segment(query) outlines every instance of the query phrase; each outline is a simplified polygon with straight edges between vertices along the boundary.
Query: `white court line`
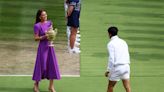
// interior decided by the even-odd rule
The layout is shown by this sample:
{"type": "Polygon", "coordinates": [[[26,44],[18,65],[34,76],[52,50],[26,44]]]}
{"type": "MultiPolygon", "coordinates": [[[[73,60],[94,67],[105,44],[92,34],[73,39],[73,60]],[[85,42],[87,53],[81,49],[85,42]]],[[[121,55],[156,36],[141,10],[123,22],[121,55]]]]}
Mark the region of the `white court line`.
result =
{"type": "MultiPolygon", "coordinates": [[[[4,77],[2,76],[6,77],[4,76],[8,77],[10,76],[17,77],[24,77],[33,76],[31,75],[0,75],[0,77],[4,77]]],[[[63,77],[80,77],[80,75],[60,75],[63,77]]]]}

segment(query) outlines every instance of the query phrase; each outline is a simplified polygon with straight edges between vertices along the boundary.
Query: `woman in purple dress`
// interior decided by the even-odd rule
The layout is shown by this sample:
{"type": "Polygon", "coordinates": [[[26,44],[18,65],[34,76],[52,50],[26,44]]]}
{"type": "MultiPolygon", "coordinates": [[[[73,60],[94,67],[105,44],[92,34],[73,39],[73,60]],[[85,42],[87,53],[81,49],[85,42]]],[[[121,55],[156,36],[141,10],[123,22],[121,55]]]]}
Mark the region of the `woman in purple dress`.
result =
{"type": "Polygon", "coordinates": [[[49,80],[50,80],[49,87],[49,91],[51,92],[55,92],[54,85],[53,86],[53,81],[54,79],[58,80],[60,79],[60,75],[58,66],[57,59],[55,54],[54,49],[51,45],[50,47],[49,44],[47,37],[49,36],[46,33],[48,29],[52,27],[52,22],[48,20],[47,19],[47,14],[45,10],[38,10],[36,16],[36,21],[34,27],[34,37],[35,41],[39,41],[39,44],[37,54],[35,66],[32,80],[34,80],[35,81],[34,86],[34,92],[39,92],[39,81],[41,81],[41,79],[45,79],[45,78],[49,80]]]}

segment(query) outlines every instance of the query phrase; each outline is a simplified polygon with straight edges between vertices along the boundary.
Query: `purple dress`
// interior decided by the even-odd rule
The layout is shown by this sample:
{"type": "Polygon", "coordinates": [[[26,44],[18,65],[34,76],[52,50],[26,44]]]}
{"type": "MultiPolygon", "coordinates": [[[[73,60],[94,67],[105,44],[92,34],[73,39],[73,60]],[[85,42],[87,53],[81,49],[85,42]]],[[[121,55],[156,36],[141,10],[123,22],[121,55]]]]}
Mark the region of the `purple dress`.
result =
{"type": "MultiPolygon", "coordinates": [[[[54,49],[53,47],[48,46],[49,44],[48,40],[46,38],[41,40],[40,40],[38,48],[36,60],[33,76],[32,80],[39,81],[42,79],[46,78],[49,79],[58,79],[56,80],[60,79],[60,75],[59,71],[58,64],[54,49]]],[[[41,24],[40,22],[34,25],[34,33],[39,35],[40,36],[46,35],[45,34],[46,30],[48,30],[48,29],[52,24],[52,22],[51,21],[47,21],[46,23],[41,24]]]]}

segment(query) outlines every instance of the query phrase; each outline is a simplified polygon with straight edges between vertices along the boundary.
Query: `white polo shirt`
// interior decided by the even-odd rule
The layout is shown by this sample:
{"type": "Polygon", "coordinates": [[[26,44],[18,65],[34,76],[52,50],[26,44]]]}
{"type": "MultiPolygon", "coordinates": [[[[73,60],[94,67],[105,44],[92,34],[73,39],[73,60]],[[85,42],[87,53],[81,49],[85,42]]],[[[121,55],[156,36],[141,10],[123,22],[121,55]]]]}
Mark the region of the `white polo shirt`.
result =
{"type": "Polygon", "coordinates": [[[107,45],[107,47],[109,54],[108,62],[107,71],[109,71],[113,68],[112,67],[119,65],[128,64],[130,64],[130,58],[128,48],[128,46],[126,42],[118,37],[119,36],[113,36],[107,45]]]}

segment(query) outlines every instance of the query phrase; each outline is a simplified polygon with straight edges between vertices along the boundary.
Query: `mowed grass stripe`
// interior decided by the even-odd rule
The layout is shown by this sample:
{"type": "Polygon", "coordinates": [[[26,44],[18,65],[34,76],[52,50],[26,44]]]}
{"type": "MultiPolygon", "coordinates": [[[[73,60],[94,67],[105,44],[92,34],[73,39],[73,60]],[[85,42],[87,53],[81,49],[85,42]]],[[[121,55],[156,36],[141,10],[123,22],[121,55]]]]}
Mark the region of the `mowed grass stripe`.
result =
{"type": "Polygon", "coordinates": [[[164,41],[164,38],[156,37],[152,38],[154,37],[147,37],[141,36],[137,37],[136,35],[136,37],[132,36],[128,36],[126,37],[122,37],[129,40],[145,41],[150,41],[155,42],[153,41],[158,42],[159,41],[160,43],[163,39],[164,41]]]}
{"type": "Polygon", "coordinates": [[[130,33],[134,34],[135,32],[136,36],[138,33],[138,35],[147,34],[151,36],[152,35],[154,35],[163,36],[164,32],[164,30],[162,29],[139,29],[135,28],[137,29],[126,29],[120,30],[125,33],[130,33]]]}
{"type": "MultiPolygon", "coordinates": [[[[66,41],[65,27],[64,10],[62,5],[63,5],[63,2],[61,1],[48,1],[48,2],[44,0],[40,1],[21,1],[15,0],[14,4],[13,1],[0,1],[1,9],[1,17],[2,19],[0,20],[1,28],[0,32],[2,32],[0,39],[3,39],[8,40],[12,38],[16,40],[19,40],[23,38],[21,37],[20,39],[19,36],[14,36],[12,35],[17,35],[19,34],[24,35],[25,38],[29,39],[30,38],[28,37],[33,38],[33,25],[35,21],[35,15],[37,10],[41,8],[43,8],[47,10],[48,14],[48,18],[52,20],[54,24],[54,27],[58,28],[59,32],[56,40],[62,39],[59,41],[63,41],[62,40],[66,41]],[[51,5],[53,4],[49,2],[62,3],[62,4],[54,4],[54,6],[51,5]],[[21,13],[19,17],[17,13],[21,13]],[[6,35],[8,35],[8,38],[6,38],[6,35]],[[20,20],[17,19],[20,18],[20,20]],[[5,10],[2,9],[4,8],[5,10]],[[22,20],[23,18],[23,22],[22,20]],[[23,34],[27,34],[25,35],[23,34]],[[6,21],[7,20],[9,21],[6,21]]],[[[31,38],[30,40],[32,40],[31,38]]]]}
{"type": "MultiPolygon", "coordinates": [[[[162,55],[164,54],[163,49],[164,43],[162,42],[164,37],[163,32],[163,22],[160,20],[163,20],[163,4],[161,2],[153,1],[147,2],[149,1],[134,1],[126,0],[125,2],[118,0],[104,0],[102,1],[98,1],[94,3],[89,3],[85,4],[84,6],[85,11],[83,11],[82,16],[84,20],[81,20],[82,28],[82,40],[81,44],[82,42],[81,65],[82,69],[81,71],[83,76],[102,76],[102,72],[106,70],[106,66],[108,58],[108,55],[106,47],[108,40],[107,30],[108,26],[113,25],[118,27],[120,31],[119,34],[121,38],[125,39],[128,43],[131,56],[132,68],[136,66],[132,71],[132,76],[156,76],[161,75],[161,71],[156,69],[151,63],[155,62],[159,62],[155,65],[163,64],[162,61],[164,56],[162,55]],[[152,74],[151,72],[150,74],[151,69],[155,69],[152,74]],[[91,7],[86,9],[87,5],[91,7]],[[99,66],[104,64],[103,68],[99,66]],[[98,6],[98,8],[92,7],[94,6],[98,6]],[[143,64],[147,62],[151,64],[143,64]],[[141,65],[142,68],[138,67],[141,65]],[[137,4],[139,4],[138,6],[137,8],[137,4]]],[[[162,70],[164,67],[159,66],[162,70]]],[[[90,2],[90,0],[86,1],[90,2]]]]}

